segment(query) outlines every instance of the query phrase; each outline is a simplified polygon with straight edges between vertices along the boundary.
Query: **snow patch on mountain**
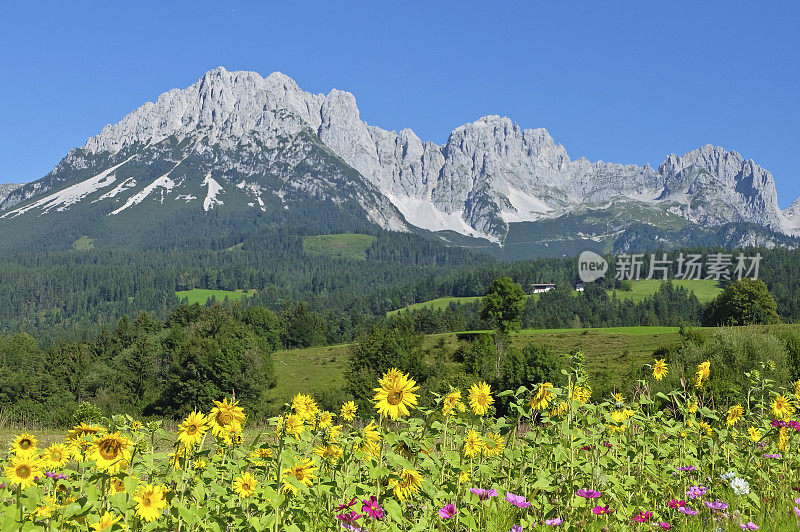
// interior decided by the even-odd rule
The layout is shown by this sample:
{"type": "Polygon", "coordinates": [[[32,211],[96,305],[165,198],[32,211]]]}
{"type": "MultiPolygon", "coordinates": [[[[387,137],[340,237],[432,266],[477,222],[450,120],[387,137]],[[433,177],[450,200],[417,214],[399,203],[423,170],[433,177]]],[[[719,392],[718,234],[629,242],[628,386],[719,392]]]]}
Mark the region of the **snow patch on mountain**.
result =
{"type": "Polygon", "coordinates": [[[2,215],[3,218],[8,217],[15,217],[35,208],[42,208],[42,213],[47,213],[54,208],[59,211],[63,211],[73,204],[77,203],[90,194],[108,186],[114,183],[116,179],[113,173],[117,168],[130,161],[134,156],[132,156],[124,161],[90,178],[75,184],[57,192],[49,195],[23,207],[10,211],[2,215]]]}
{"type": "Polygon", "coordinates": [[[110,191],[102,195],[98,198],[92,201],[92,203],[96,203],[102,200],[114,198],[115,197],[122,192],[136,186],[136,181],[133,177],[129,177],[120,183],[110,191]]]}
{"type": "Polygon", "coordinates": [[[544,216],[553,209],[534,195],[526,193],[516,188],[509,186],[505,193],[510,205],[501,210],[500,214],[505,223],[528,221],[534,220],[544,216]],[[507,209],[510,206],[512,210],[507,209]]]}
{"type": "Polygon", "coordinates": [[[459,212],[448,213],[437,208],[430,199],[423,199],[406,196],[396,196],[392,194],[386,194],[387,198],[394,204],[408,222],[415,226],[433,231],[451,231],[475,237],[486,238],[494,242],[499,240],[492,235],[484,233],[468,225],[459,212]]]}
{"type": "MultiPolygon", "coordinates": [[[[263,200],[261,196],[262,190],[260,186],[256,183],[248,183],[243,180],[235,186],[239,189],[246,191],[250,195],[257,201],[255,202],[249,203],[248,202],[248,206],[254,207],[257,202],[261,211],[266,212],[266,207],[263,200]]],[[[283,200],[283,197],[280,198],[283,200]]]]}
{"type": "Polygon", "coordinates": [[[201,186],[207,186],[207,193],[203,203],[203,209],[207,212],[211,209],[213,209],[215,205],[222,205],[224,202],[217,197],[221,192],[224,193],[223,187],[218,182],[212,178],[210,173],[205,176],[201,186]]]}
{"type": "Polygon", "coordinates": [[[112,211],[109,215],[116,215],[132,206],[140,203],[152,193],[161,188],[161,196],[160,201],[163,205],[165,194],[170,192],[177,184],[167,176],[184,161],[182,160],[165,174],[159,177],[148,185],[143,189],[129,198],[124,205],[112,211]]]}

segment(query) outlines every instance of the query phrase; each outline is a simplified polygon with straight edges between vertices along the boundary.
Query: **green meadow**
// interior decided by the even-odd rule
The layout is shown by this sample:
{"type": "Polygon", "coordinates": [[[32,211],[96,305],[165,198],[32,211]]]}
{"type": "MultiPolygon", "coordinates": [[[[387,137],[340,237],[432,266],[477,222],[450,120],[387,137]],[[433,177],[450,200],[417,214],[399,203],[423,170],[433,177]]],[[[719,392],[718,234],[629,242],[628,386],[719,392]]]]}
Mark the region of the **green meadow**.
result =
{"type": "Polygon", "coordinates": [[[377,239],[376,237],[364,234],[332,234],[326,235],[307,236],[303,238],[303,249],[305,253],[312,255],[320,255],[337,258],[365,260],[367,256],[367,251],[377,239]]]}
{"type": "MultiPolygon", "coordinates": [[[[631,290],[607,290],[609,297],[615,297],[621,300],[631,300],[636,304],[657,292],[663,280],[652,280],[630,281],[631,290]]],[[[401,308],[387,312],[387,316],[392,316],[404,311],[413,311],[427,308],[435,310],[447,308],[451,304],[470,304],[483,298],[479,296],[472,297],[442,297],[423,302],[411,304],[401,308]]],[[[707,303],[723,291],[716,281],[710,280],[672,280],[673,285],[683,287],[694,292],[700,303],[707,303]]],[[[537,300],[540,294],[528,295],[537,300]]],[[[580,292],[572,292],[577,296],[580,292]]]]}
{"type": "Polygon", "coordinates": [[[238,301],[245,297],[256,293],[256,289],[246,290],[237,290],[233,291],[204,289],[193,289],[185,291],[176,291],[176,295],[180,300],[187,299],[189,305],[196,303],[204,305],[213,297],[218,301],[222,301],[227,297],[229,301],[238,301]]]}

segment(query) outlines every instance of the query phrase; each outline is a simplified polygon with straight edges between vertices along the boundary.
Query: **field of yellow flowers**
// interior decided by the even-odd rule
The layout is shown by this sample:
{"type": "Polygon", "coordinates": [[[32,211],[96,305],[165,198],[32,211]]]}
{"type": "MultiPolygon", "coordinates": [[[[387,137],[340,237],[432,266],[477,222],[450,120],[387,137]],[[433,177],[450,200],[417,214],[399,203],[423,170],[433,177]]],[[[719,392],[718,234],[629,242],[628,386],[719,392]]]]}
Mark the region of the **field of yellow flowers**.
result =
{"type": "Polygon", "coordinates": [[[245,413],[232,398],[219,401],[206,413],[195,411],[182,421],[175,435],[166,433],[157,422],[142,424],[126,416],[116,416],[102,424],[79,424],[62,441],[41,449],[34,434],[17,434],[2,462],[3,479],[0,489],[1,530],[245,530],[298,531],[481,530],[519,532],[534,529],[596,530],[797,530],[800,519],[800,425],[794,418],[800,395],[800,382],[792,390],[774,390],[765,367],[750,373],[746,402],[713,407],[704,401],[703,389],[715,370],[705,361],[679,391],[653,394],[651,384],[671,371],[662,359],[651,364],[652,378],[640,381],[632,396],[593,397],[580,363],[564,373],[569,384],[562,389],[545,382],[498,393],[482,382],[437,398],[434,409],[417,408],[417,385],[409,376],[393,368],[376,383],[373,412],[359,412],[354,403],[345,403],[337,413],[321,411],[310,395],[298,394],[282,416],[271,420],[271,428],[244,442],[245,413]],[[499,396],[508,398],[511,415],[497,418],[493,404],[499,396]],[[163,439],[169,440],[173,453],[157,452],[163,439]]]}

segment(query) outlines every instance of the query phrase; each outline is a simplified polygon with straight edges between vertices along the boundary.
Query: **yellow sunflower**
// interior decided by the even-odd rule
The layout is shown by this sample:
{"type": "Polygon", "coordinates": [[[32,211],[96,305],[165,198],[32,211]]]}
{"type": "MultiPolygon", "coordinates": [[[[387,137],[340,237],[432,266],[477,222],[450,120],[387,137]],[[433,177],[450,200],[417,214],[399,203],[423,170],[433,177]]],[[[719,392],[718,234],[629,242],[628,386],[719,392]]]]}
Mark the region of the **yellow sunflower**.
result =
{"type": "Polygon", "coordinates": [[[571,385],[570,389],[569,396],[572,400],[576,401],[582,404],[588,403],[591,397],[591,390],[589,387],[585,387],[573,385],[571,385]]]}
{"type": "Polygon", "coordinates": [[[123,480],[117,477],[111,477],[109,480],[109,490],[112,495],[118,493],[125,493],[126,489],[123,480]]]}
{"type": "Polygon", "coordinates": [[[628,419],[630,419],[634,414],[633,410],[627,409],[619,409],[612,412],[610,416],[612,420],[617,423],[622,423],[628,419]]]}
{"type": "Polygon", "coordinates": [[[795,410],[790,401],[788,395],[780,395],[775,398],[772,403],[772,412],[775,417],[782,420],[788,420],[793,415],[795,410]]]}
{"type": "Polygon", "coordinates": [[[48,505],[38,506],[35,510],[33,516],[34,520],[40,520],[50,518],[52,514],[52,506],[48,505]]]}
{"type": "Polygon", "coordinates": [[[311,421],[319,411],[317,404],[311,396],[304,394],[298,394],[293,398],[292,407],[295,413],[304,421],[311,421]]]}
{"type": "Polygon", "coordinates": [[[488,432],[484,440],[483,451],[486,456],[491,457],[497,456],[501,454],[505,447],[505,440],[499,433],[488,432]]]}
{"type": "Polygon", "coordinates": [[[762,435],[761,431],[757,428],[752,426],[748,428],[748,433],[750,438],[753,442],[757,442],[761,440],[762,436],[762,435]]]}
{"type": "Polygon", "coordinates": [[[379,443],[381,440],[381,436],[377,429],[377,428],[373,421],[369,421],[371,422],[362,429],[362,444],[360,450],[373,457],[378,457],[380,454],[380,448],[379,443]]]}
{"type": "Polygon", "coordinates": [[[341,431],[342,427],[341,425],[336,425],[331,427],[328,431],[328,440],[334,442],[338,440],[341,435],[341,431]]]}
{"type": "Polygon", "coordinates": [[[789,442],[787,427],[783,427],[779,428],[777,445],[778,449],[782,451],[786,451],[788,447],[788,440],[789,442]]]}
{"type": "Polygon", "coordinates": [[[469,430],[464,441],[464,455],[467,457],[473,457],[480,454],[484,444],[483,440],[478,432],[474,430],[469,430]]]}
{"type": "Polygon", "coordinates": [[[530,408],[538,411],[545,410],[553,399],[554,396],[552,383],[546,382],[539,385],[529,404],[530,408]]]}
{"type": "Polygon", "coordinates": [[[382,386],[388,385],[398,378],[403,376],[403,372],[397,368],[392,368],[387,371],[379,381],[379,385],[382,386]]]}
{"type": "Polygon", "coordinates": [[[341,409],[340,414],[346,421],[352,421],[355,416],[357,411],[357,407],[353,401],[348,401],[342,405],[341,409]]]}
{"type": "Polygon", "coordinates": [[[190,448],[201,443],[205,434],[209,430],[208,422],[208,418],[200,412],[195,412],[189,413],[189,416],[181,423],[177,434],[179,442],[187,448],[190,448]]]}
{"type": "Polygon", "coordinates": [[[550,417],[553,418],[558,417],[562,417],[570,410],[570,405],[567,401],[563,401],[555,407],[550,411],[550,417]]]}
{"type": "Polygon", "coordinates": [[[30,454],[27,453],[10,457],[8,464],[5,468],[5,475],[11,485],[19,485],[22,489],[26,489],[35,483],[35,478],[40,474],[40,467],[37,460],[30,454]]]}
{"type": "Polygon", "coordinates": [[[168,460],[169,464],[174,468],[178,470],[182,469],[186,461],[187,457],[187,450],[185,446],[180,442],[176,442],[175,448],[175,452],[168,454],[168,460]]]}
{"type": "Polygon", "coordinates": [[[46,449],[41,458],[42,462],[47,469],[59,469],[64,467],[70,460],[71,452],[62,444],[53,444],[46,449]]]}
{"type": "Polygon", "coordinates": [[[325,411],[320,414],[317,424],[317,427],[324,430],[332,425],[333,417],[333,413],[325,411]]]}
{"type": "Polygon", "coordinates": [[[273,455],[272,450],[268,448],[259,448],[252,451],[249,455],[249,457],[253,465],[260,466],[265,466],[266,464],[265,460],[271,459],[273,455]]]}
{"type": "Polygon", "coordinates": [[[442,409],[444,416],[448,416],[457,410],[461,412],[465,412],[465,406],[462,401],[461,390],[453,390],[444,399],[442,409]]]}
{"type": "Polygon", "coordinates": [[[244,474],[234,480],[233,485],[233,489],[240,497],[245,498],[250,497],[255,493],[257,482],[250,472],[245,472],[244,474]]]}
{"type": "Polygon", "coordinates": [[[238,406],[238,401],[229,400],[226,398],[221,401],[214,401],[215,406],[209,413],[208,420],[211,425],[213,435],[225,438],[229,438],[231,433],[235,433],[240,431],[246,417],[242,408],[238,406]]]}
{"type": "Polygon", "coordinates": [[[163,487],[155,485],[147,484],[139,488],[136,492],[133,498],[136,503],[136,515],[147,522],[151,522],[159,518],[167,504],[165,497],[165,491],[163,487]]]}
{"type": "Polygon", "coordinates": [[[110,528],[121,520],[121,516],[114,517],[112,513],[106,512],[102,516],[98,516],[99,521],[90,525],[92,529],[99,532],[110,528]]]}
{"type": "Polygon", "coordinates": [[[308,487],[312,485],[313,479],[316,478],[315,474],[316,468],[313,459],[300,459],[295,465],[283,471],[283,476],[285,480],[284,492],[290,491],[295,494],[296,494],[298,490],[293,484],[289,483],[289,479],[293,478],[298,482],[308,487]]]}
{"type": "Polygon", "coordinates": [[[468,395],[469,404],[471,408],[476,415],[485,415],[488,411],[489,407],[495,402],[491,394],[491,390],[489,385],[484,382],[471,385],[468,395]]]}
{"type": "Polygon", "coordinates": [[[729,408],[727,412],[727,418],[726,422],[728,426],[734,426],[741,418],[744,412],[743,407],[737,404],[729,408]]]}
{"type": "Polygon", "coordinates": [[[699,407],[699,404],[697,400],[692,401],[688,406],[688,410],[692,413],[696,413],[699,407]]]}
{"type": "Polygon", "coordinates": [[[315,446],[313,450],[314,454],[315,454],[332,463],[334,463],[343,456],[343,451],[341,447],[332,443],[326,443],[328,444],[315,446]]]}
{"type": "Polygon", "coordinates": [[[698,388],[702,388],[705,383],[708,379],[710,375],[710,361],[707,360],[699,365],[695,375],[695,386],[698,388]]]}
{"type": "Polygon", "coordinates": [[[77,440],[84,437],[89,436],[93,436],[106,430],[104,427],[96,425],[88,425],[83,422],[75,426],[68,432],[67,437],[68,440],[77,440]]]}
{"type": "Polygon", "coordinates": [[[422,480],[421,475],[416,471],[403,468],[398,479],[390,479],[389,484],[393,490],[394,494],[401,502],[410,498],[419,491],[422,480]]]}
{"type": "Polygon", "coordinates": [[[377,409],[380,415],[389,417],[394,420],[410,415],[409,408],[414,408],[417,403],[417,396],[414,392],[418,389],[416,382],[407,375],[402,373],[391,379],[387,379],[385,375],[381,382],[381,387],[373,390],[377,392],[374,398],[376,402],[375,408],[377,409]]]}
{"type": "Polygon", "coordinates": [[[68,439],[67,447],[70,454],[74,459],[80,462],[87,460],[91,450],[92,442],[85,438],[81,438],[77,439],[68,439]]]}
{"type": "Polygon", "coordinates": [[[296,414],[290,414],[279,419],[278,425],[276,431],[279,435],[283,433],[284,427],[287,434],[297,437],[305,430],[304,422],[302,417],[296,414]]]}
{"type": "Polygon", "coordinates": [[[665,359],[656,359],[653,368],[653,377],[659,381],[663,379],[668,373],[668,366],[665,359]]]}
{"type": "Polygon", "coordinates": [[[101,434],[96,436],[89,450],[90,459],[95,460],[97,468],[112,474],[129,467],[132,456],[132,443],[130,439],[118,433],[101,434]]]}
{"type": "Polygon", "coordinates": [[[38,441],[32,434],[25,433],[16,436],[12,446],[12,452],[17,454],[28,453],[34,453],[37,451],[38,441]]]}

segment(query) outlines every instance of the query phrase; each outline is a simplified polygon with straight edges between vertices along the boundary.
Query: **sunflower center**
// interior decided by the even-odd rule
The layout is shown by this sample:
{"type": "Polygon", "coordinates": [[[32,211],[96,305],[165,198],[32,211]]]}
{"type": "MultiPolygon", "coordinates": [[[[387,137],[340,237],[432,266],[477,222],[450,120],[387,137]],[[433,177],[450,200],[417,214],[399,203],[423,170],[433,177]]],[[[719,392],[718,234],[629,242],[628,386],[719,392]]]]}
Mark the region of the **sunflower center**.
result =
{"type": "Polygon", "coordinates": [[[31,470],[29,466],[27,465],[21,465],[17,467],[16,472],[17,476],[22,479],[27,479],[31,474],[31,470]]]}
{"type": "Polygon", "coordinates": [[[22,439],[19,443],[19,447],[24,450],[29,450],[32,446],[32,441],[29,439],[22,439]]]}
{"type": "Polygon", "coordinates": [[[52,461],[57,462],[61,461],[63,456],[61,452],[57,450],[53,450],[52,452],[51,450],[50,456],[52,461]]]}
{"type": "Polygon", "coordinates": [[[99,444],[98,449],[100,454],[103,458],[107,460],[111,460],[116,459],[121,450],[121,443],[115,440],[109,440],[104,441],[99,444]]]}
{"type": "Polygon", "coordinates": [[[402,402],[403,398],[403,390],[394,390],[388,394],[387,398],[387,402],[392,405],[396,405],[402,402]]]}
{"type": "Polygon", "coordinates": [[[187,427],[186,431],[188,435],[193,435],[197,433],[198,429],[198,428],[196,425],[192,424],[187,427]]]}
{"type": "Polygon", "coordinates": [[[233,417],[231,413],[227,412],[220,412],[217,416],[217,421],[219,425],[224,426],[228,425],[229,424],[233,421],[233,417]]]}

